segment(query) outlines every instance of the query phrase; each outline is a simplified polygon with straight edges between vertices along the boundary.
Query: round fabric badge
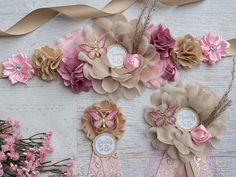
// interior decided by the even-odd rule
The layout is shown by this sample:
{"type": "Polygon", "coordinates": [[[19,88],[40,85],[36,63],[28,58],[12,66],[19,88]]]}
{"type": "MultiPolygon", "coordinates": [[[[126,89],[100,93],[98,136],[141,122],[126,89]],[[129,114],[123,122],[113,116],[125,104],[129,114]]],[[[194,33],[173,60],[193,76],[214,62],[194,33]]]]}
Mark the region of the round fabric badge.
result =
{"type": "Polygon", "coordinates": [[[109,46],[107,51],[107,55],[110,65],[115,68],[116,67],[123,67],[123,65],[127,52],[127,51],[123,46],[118,44],[114,44],[114,45],[109,46]]]}
{"type": "Polygon", "coordinates": [[[198,114],[192,109],[190,108],[183,108],[179,109],[176,113],[176,126],[181,129],[184,130],[190,130],[198,126],[199,120],[198,114]]]}
{"type": "Polygon", "coordinates": [[[94,152],[98,155],[102,157],[107,157],[111,155],[115,152],[116,146],[116,141],[114,137],[110,134],[106,133],[104,133],[99,135],[94,139],[93,144],[93,146],[94,152]]]}

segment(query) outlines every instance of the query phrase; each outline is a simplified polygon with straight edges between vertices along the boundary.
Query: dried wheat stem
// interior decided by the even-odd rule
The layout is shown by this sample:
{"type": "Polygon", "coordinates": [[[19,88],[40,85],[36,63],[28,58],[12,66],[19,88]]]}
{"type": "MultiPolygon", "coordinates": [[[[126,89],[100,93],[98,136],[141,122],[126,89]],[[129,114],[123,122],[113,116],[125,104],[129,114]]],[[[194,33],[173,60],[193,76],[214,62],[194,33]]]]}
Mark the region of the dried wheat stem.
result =
{"type": "Polygon", "coordinates": [[[229,94],[232,88],[234,79],[235,79],[235,64],[236,66],[235,59],[235,55],[233,59],[233,61],[232,59],[233,63],[231,74],[231,79],[227,89],[221,98],[219,102],[212,112],[211,113],[204,123],[204,124],[206,127],[210,125],[214,120],[215,119],[223,112],[227,110],[227,108],[229,108],[231,106],[232,102],[228,97],[229,94]]]}
{"type": "Polygon", "coordinates": [[[133,47],[133,53],[138,53],[139,47],[140,47],[140,43],[145,32],[151,19],[152,13],[156,7],[157,3],[158,5],[159,0],[147,0],[144,2],[144,6],[138,18],[136,25],[135,34],[134,32],[133,47]]]}

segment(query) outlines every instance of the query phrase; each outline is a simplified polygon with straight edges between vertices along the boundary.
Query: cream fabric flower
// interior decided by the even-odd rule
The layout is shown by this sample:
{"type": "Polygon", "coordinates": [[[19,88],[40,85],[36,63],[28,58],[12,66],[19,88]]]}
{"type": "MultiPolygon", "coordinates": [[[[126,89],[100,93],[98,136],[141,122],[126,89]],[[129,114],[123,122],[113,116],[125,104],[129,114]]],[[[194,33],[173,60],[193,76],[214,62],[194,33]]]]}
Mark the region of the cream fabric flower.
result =
{"type": "Polygon", "coordinates": [[[207,119],[209,115],[217,104],[219,99],[215,93],[209,88],[202,85],[198,83],[190,82],[189,83],[179,82],[176,86],[166,85],[160,92],[154,93],[151,97],[151,101],[152,105],[147,108],[145,112],[145,120],[151,127],[148,131],[148,137],[152,138],[152,143],[153,147],[159,150],[166,150],[169,156],[175,159],[179,159],[184,162],[188,162],[194,155],[200,155],[204,154],[218,143],[224,131],[226,124],[226,120],[228,117],[228,113],[224,112],[207,127],[212,136],[210,140],[203,144],[197,145],[192,141],[190,132],[181,130],[173,125],[168,125],[161,127],[157,127],[149,113],[153,111],[162,110],[162,111],[169,107],[174,106],[185,107],[189,107],[195,110],[198,115],[200,120],[199,125],[205,120],[207,119]]]}
{"type": "Polygon", "coordinates": [[[50,81],[51,80],[55,80],[57,75],[56,71],[60,63],[61,59],[63,55],[62,51],[59,48],[55,47],[51,48],[51,47],[46,46],[35,50],[32,60],[33,62],[33,66],[36,71],[36,73],[41,79],[50,81]]]}
{"type": "Polygon", "coordinates": [[[155,49],[149,42],[149,37],[147,33],[142,38],[140,46],[142,46],[138,52],[140,61],[139,67],[134,70],[123,67],[112,67],[110,63],[106,54],[107,49],[110,45],[114,44],[118,44],[122,46],[126,49],[128,54],[132,54],[133,47],[132,46],[132,42],[135,30],[136,19],[130,22],[122,15],[118,15],[111,18],[99,18],[93,23],[92,27],[89,26],[83,29],[86,44],[94,44],[95,41],[99,41],[97,42],[102,44],[98,45],[103,47],[95,47],[94,50],[96,49],[95,58],[88,57],[90,56],[94,56],[94,53],[88,53],[83,50],[79,47],[79,59],[85,61],[84,70],[85,77],[92,80],[92,84],[95,91],[100,94],[107,94],[113,99],[118,99],[121,97],[128,99],[132,99],[139,95],[143,94],[144,88],[144,83],[154,78],[154,74],[152,68],[157,61],[159,60],[159,56],[155,49]],[[98,40],[106,34],[106,38],[104,46],[103,46],[101,41],[98,40]]]}

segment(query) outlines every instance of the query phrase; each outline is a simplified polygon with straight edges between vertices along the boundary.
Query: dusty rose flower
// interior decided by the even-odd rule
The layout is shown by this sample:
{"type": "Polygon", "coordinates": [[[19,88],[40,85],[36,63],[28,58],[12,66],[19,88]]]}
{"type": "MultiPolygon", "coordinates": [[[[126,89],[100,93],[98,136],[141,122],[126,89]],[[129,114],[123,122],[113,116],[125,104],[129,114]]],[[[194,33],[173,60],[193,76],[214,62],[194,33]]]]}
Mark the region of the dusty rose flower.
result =
{"type": "Polygon", "coordinates": [[[4,68],[3,71],[3,77],[8,77],[11,83],[14,84],[19,83],[17,82],[26,84],[28,80],[32,78],[34,73],[34,70],[30,60],[29,59],[26,55],[21,53],[22,54],[11,55],[13,56],[6,61],[2,63],[4,68]]]}
{"type": "Polygon", "coordinates": [[[201,48],[202,46],[204,60],[208,62],[210,64],[214,64],[218,61],[221,60],[222,56],[224,56],[227,54],[227,50],[230,46],[230,45],[226,40],[222,39],[222,37],[218,35],[214,36],[214,35],[210,33],[206,36],[203,36],[202,40],[201,38],[201,48]]]}
{"type": "Polygon", "coordinates": [[[127,54],[126,58],[124,62],[124,66],[128,69],[132,71],[137,68],[139,67],[140,63],[139,59],[139,55],[137,54],[127,54]]]}
{"type": "Polygon", "coordinates": [[[159,60],[152,69],[155,74],[155,77],[151,80],[145,83],[145,86],[149,88],[157,88],[168,83],[168,81],[176,81],[178,79],[179,75],[179,71],[177,67],[173,63],[170,59],[166,59],[164,60],[159,60]]]}
{"type": "Polygon", "coordinates": [[[179,72],[176,66],[175,66],[171,64],[167,64],[167,67],[166,65],[163,75],[162,73],[162,78],[168,81],[174,81],[178,78],[179,74],[179,72]]]}
{"type": "Polygon", "coordinates": [[[210,132],[202,125],[198,126],[198,127],[193,129],[192,131],[191,129],[191,135],[192,139],[194,142],[194,143],[198,145],[199,144],[203,144],[207,142],[208,142],[209,139],[213,137],[212,136],[210,132]]]}
{"type": "Polygon", "coordinates": [[[160,57],[161,59],[165,59],[169,57],[170,55],[170,53],[173,48],[175,44],[175,40],[170,32],[169,28],[165,27],[165,26],[161,24],[157,26],[151,25],[150,26],[148,30],[151,34],[150,39],[151,44],[153,44],[158,52],[160,53],[160,57]]]}
{"type": "Polygon", "coordinates": [[[66,86],[70,86],[73,91],[73,92],[78,93],[85,91],[87,92],[92,85],[90,80],[89,80],[84,77],[83,70],[84,63],[76,59],[72,60],[73,59],[63,59],[57,71],[64,81],[64,85],[66,86]]]}

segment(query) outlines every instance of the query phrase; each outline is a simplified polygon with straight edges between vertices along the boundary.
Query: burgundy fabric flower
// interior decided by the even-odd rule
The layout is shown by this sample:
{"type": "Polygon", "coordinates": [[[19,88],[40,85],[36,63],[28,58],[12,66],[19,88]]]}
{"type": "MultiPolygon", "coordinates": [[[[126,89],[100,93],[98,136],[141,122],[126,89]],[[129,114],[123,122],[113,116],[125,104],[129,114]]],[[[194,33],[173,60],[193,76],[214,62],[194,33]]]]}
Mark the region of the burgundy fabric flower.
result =
{"type": "Polygon", "coordinates": [[[153,25],[150,25],[148,29],[148,30],[151,34],[150,39],[150,43],[153,44],[156,49],[156,51],[160,53],[160,57],[161,59],[165,59],[170,57],[170,53],[173,48],[175,44],[175,40],[171,34],[169,28],[165,27],[165,26],[161,24],[157,26],[153,25]]]}
{"type": "Polygon", "coordinates": [[[58,72],[63,79],[64,81],[64,85],[66,86],[70,86],[74,93],[79,93],[83,91],[88,92],[91,86],[92,86],[91,81],[85,78],[83,72],[83,68],[84,64],[83,62],[76,59],[75,60],[71,59],[66,59],[64,58],[61,63],[59,67],[58,72]]]}
{"type": "Polygon", "coordinates": [[[168,83],[170,81],[172,82],[177,80],[179,76],[179,71],[175,64],[168,58],[164,60],[159,60],[152,69],[154,70],[155,76],[153,79],[148,81],[149,82],[144,83],[146,87],[151,88],[157,88],[168,83]]]}
{"type": "Polygon", "coordinates": [[[177,67],[171,64],[167,64],[167,65],[162,75],[162,78],[168,81],[176,81],[176,79],[177,79],[179,75],[179,71],[178,71],[177,67]]]}

